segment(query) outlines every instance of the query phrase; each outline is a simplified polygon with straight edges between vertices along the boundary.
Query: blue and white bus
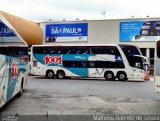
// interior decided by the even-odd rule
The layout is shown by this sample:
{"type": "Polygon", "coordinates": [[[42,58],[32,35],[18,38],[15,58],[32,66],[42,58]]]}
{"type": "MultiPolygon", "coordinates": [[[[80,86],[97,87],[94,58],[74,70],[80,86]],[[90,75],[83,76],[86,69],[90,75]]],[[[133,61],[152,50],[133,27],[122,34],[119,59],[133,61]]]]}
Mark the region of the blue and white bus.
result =
{"type": "Polygon", "coordinates": [[[28,46],[22,38],[16,33],[15,34],[14,28],[13,28],[5,21],[1,21],[0,19],[0,108],[13,98],[16,95],[21,96],[25,85],[26,86],[28,73],[27,74],[28,66],[28,46]]]}
{"type": "Polygon", "coordinates": [[[131,45],[122,45],[112,44],[108,44],[106,45],[69,45],[56,46],[42,45],[36,45],[32,46],[31,51],[31,74],[36,75],[47,76],[48,78],[52,78],[56,76],[56,77],[61,79],[67,77],[93,77],[104,78],[107,80],[114,80],[117,78],[122,81],[129,79],[130,80],[143,80],[145,75],[145,68],[144,64],[148,61],[141,53],[139,49],[135,46],[131,45]]]}

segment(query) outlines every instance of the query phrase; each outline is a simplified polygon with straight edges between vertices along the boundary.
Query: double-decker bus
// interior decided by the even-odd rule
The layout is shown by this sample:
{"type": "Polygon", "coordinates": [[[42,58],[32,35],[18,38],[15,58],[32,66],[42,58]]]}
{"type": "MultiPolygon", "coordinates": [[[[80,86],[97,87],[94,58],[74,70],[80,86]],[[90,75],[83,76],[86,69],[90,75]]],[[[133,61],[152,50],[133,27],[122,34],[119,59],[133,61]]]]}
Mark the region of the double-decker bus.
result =
{"type": "Polygon", "coordinates": [[[4,21],[3,23],[0,19],[0,108],[4,105],[16,95],[21,96],[24,87],[27,82],[27,78],[28,74],[27,71],[28,67],[27,62],[28,64],[28,46],[20,36],[18,35],[13,31],[14,29],[7,23],[4,21]]]}
{"type": "Polygon", "coordinates": [[[61,79],[67,77],[93,77],[104,78],[107,80],[113,80],[117,79],[123,81],[128,79],[131,80],[143,80],[145,75],[145,68],[144,64],[148,61],[146,57],[142,56],[141,52],[140,51],[136,46],[130,45],[129,45],[108,44],[106,45],[60,45],[62,46],[36,45],[32,46],[31,51],[31,74],[34,75],[38,75],[45,76],[49,78],[57,77],[57,78],[61,79]]]}

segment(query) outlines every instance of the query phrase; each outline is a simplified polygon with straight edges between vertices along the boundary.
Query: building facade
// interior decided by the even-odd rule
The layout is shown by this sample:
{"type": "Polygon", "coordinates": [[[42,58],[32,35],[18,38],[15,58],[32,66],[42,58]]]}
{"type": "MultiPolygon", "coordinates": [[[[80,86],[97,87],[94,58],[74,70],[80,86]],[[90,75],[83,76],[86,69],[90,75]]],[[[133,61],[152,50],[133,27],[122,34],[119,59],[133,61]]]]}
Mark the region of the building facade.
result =
{"type": "Polygon", "coordinates": [[[160,40],[160,18],[134,18],[130,19],[124,19],[102,20],[92,20],[74,21],[70,21],[48,22],[44,22],[40,23],[40,27],[42,28],[43,34],[43,44],[51,45],[72,44],[125,44],[129,44],[138,46],[141,50],[144,56],[147,56],[150,60],[150,64],[153,65],[154,63],[154,53],[155,43],[159,38],[160,40]]]}

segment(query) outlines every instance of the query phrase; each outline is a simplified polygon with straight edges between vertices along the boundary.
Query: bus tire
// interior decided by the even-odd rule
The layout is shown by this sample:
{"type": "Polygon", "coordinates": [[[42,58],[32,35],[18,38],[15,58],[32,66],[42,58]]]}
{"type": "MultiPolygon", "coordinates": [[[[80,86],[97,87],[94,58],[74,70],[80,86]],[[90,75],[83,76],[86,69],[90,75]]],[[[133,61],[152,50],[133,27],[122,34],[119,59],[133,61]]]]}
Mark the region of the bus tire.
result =
{"type": "Polygon", "coordinates": [[[21,87],[20,85],[20,90],[17,95],[17,97],[21,97],[23,92],[23,79],[22,77],[21,87]]]}
{"type": "Polygon", "coordinates": [[[109,71],[105,72],[104,76],[106,80],[112,81],[110,80],[115,80],[114,73],[112,71],[109,71]]]}
{"type": "Polygon", "coordinates": [[[57,75],[56,73],[58,79],[64,79],[65,77],[65,72],[62,70],[57,71],[57,75]]]}
{"type": "Polygon", "coordinates": [[[46,77],[50,79],[54,77],[54,72],[51,70],[47,70],[46,73],[46,77]]]}
{"type": "Polygon", "coordinates": [[[117,75],[118,80],[121,81],[126,81],[127,79],[127,74],[124,72],[118,72],[117,75]]]}

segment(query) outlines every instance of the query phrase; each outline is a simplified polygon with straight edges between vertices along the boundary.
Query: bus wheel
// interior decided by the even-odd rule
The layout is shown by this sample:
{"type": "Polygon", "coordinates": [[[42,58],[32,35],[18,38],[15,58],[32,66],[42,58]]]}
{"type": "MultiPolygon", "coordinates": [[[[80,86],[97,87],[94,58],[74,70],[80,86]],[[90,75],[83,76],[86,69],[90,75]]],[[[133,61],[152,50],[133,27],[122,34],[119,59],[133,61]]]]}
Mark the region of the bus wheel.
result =
{"type": "Polygon", "coordinates": [[[21,97],[23,92],[23,78],[22,80],[19,93],[18,92],[17,97],[21,97]]]}
{"type": "Polygon", "coordinates": [[[106,80],[114,80],[114,73],[111,71],[107,71],[109,72],[106,72],[104,76],[106,80]]]}
{"type": "Polygon", "coordinates": [[[61,70],[57,72],[57,78],[61,79],[65,78],[65,72],[61,70]]]}
{"type": "Polygon", "coordinates": [[[119,81],[126,81],[127,80],[127,76],[125,72],[118,72],[117,77],[119,81]]]}
{"type": "Polygon", "coordinates": [[[54,72],[52,70],[48,70],[46,73],[46,77],[49,78],[53,78],[54,76],[54,72]]]}

